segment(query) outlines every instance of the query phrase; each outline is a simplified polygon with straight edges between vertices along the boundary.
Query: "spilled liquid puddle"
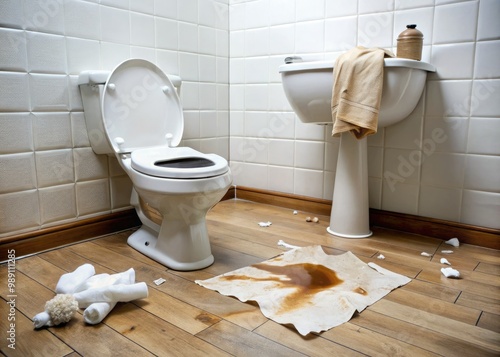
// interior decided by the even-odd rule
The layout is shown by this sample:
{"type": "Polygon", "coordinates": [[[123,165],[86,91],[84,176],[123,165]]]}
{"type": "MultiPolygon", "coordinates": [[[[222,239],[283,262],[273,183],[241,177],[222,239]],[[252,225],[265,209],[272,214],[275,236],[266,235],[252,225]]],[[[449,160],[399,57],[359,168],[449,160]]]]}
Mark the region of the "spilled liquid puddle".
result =
{"type": "MultiPolygon", "coordinates": [[[[322,265],[307,263],[294,264],[283,266],[278,266],[261,263],[252,265],[255,268],[266,271],[276,276],[272,276],[261,278],[257,278],[244,275],[236,275],[224,276],[223,279],[229,281],[237,280],[254,281],[270,281],[277,282],[280,288],[294,288],[295,292],[291,293],[284,298],[280,309],[277,313],[283,313],[304,307],[310,304],[317,293],[342,284],[344,281],[338,277],[336,272],[322,265]],[[285,278],[277,276],[284,276],[285,278]]],[[[353,291],[363,295],[367,295],[366,291],[359,286],[353,291]]]]}

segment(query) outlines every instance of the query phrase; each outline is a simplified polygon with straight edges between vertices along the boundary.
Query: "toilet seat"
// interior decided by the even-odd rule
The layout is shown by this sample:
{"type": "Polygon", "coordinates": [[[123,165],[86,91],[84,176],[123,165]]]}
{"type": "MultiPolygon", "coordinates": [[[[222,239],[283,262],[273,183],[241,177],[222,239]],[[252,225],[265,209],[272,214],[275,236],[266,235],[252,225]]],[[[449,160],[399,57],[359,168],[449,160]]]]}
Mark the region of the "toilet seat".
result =
{"type": "Polygon", "coordinates": [[[166,178],[185,179],[190,179],[205,178],[222,175],[229,170],[227,161],[223,158],[214,154],[204,154],[188,147],[178,147],[174,148],[162,146],[164,147],[157,147],[134,150],[131,155],[131,167],[137,171],[147,175],[166,178]]]}
{"type": "Polygon", "coordinates": [[[102,117],[109,142],[116,153],[129,153],[139,149],[150,147],[165,146],[175,147],[180,143],[184,127],[184,123],[182,107],[175,88],[170,80],[163,71],[151,62],[140,59],[129,59],[118,65],[111,73],[103,88],[102,103],[102,117]]]}

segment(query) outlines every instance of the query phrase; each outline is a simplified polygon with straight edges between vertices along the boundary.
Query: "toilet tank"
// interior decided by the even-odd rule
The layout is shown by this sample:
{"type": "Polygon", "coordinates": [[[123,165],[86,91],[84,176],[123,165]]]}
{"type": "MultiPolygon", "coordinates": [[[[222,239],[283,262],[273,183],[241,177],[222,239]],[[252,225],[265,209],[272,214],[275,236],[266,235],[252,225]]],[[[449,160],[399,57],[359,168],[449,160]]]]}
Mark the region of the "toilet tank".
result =
{"type": "MultiPolygon", "coordinates": [[[[110,71],[92,70],[81,72],[77,82],[79,86],[84,110],[84,115],[86,123],[89,140],[93,151],[97,154],[103,154],[114,155],[115,152],[107,136],[102,115],[102,97],[105,84],[111,73],[110,71]]],[[[182,81],[180,77],[175,75],[167,75],[170,80],[175,87],[178,94],[179,94],[182,81]]]]}

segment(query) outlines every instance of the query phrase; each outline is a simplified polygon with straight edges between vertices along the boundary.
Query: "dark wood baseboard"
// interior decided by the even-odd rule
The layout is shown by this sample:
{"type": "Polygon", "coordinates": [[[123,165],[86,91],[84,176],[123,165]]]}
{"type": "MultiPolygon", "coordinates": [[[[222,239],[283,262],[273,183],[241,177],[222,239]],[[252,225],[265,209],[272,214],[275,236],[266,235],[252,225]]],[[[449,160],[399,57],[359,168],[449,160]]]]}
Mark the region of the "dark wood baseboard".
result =
{"type": "Polygon", "coordinates": [[[7,260],[8,250],[15,250],[15,257],[20,257],[89,239],[117,232],[123,230],[140,226],[140,221],[134,209],[127,210],[86,219],[70,223],[21,234],[0,238],[0,262],[7,260]]]}
{"type": "MultiPolygon", "coordinates": [[[[471,244],[494,249],[500,249],[500,230],[448,221],[431,218],[374,209],[370,209],[370,225],[397,230],[404,232],[428,236],[447,240],[456,236],[461,243],[471,244]]],[[[329,216],[330,214],[332,201],[278,192],[239,186],[235,187],[235,197],[241,199],[288,208],[329,216]]]]}

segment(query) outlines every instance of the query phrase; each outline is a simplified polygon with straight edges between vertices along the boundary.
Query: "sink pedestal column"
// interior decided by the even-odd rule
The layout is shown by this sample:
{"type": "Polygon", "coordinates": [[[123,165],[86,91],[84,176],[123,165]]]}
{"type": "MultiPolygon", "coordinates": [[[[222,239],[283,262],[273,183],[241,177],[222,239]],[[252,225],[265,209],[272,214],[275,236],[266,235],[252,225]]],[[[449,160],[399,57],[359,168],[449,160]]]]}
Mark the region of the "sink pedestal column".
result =
{"type": "Polygon", "coordinates": [[[330,221],[330,225],[326,230],[331,234],[346,238],[365,238],[372,235],[369,225],[368,173],[367,158],[367,137],[360,140],[356,139],[349,131],[341,134],[340,148],[336,172],[332,207],[330,221]]]}

